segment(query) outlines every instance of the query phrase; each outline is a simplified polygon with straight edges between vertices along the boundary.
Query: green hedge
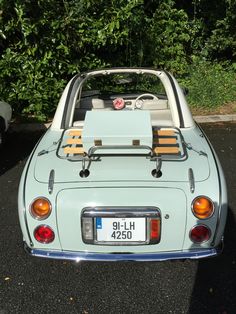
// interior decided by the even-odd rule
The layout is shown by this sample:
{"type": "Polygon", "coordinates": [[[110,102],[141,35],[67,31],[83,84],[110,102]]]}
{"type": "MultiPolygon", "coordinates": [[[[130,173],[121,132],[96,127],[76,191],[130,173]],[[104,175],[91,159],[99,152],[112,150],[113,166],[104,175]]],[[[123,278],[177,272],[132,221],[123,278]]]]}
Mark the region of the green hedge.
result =
{"type": "Polygon", "coordinates": [[[197,59],[189,68],[189,73],[186,78],[181,80],[182,85],[189,89],[188,100],[189,104],[193,107],[200,108],[209,109],[215,108],[219,106],[236,100],[236,72],[233,65],[214,63],[197,59]]]}
{"type": "Polygon", "coordinates": [[[23,116],[32,117],[42,121],[52,116],[62,91],[66,83],[75,73],[86,70],[112,66],[143,66],[164,68],[172,72],[183,80],[190,90],[189,100],[192,105],[211,107],[235,99],[235,90],[230,84],[235,82],[235,73],[233,67],[227,67],[216,65],[214,60],[224,61],[228,58],[233,64],[236,56],[236,47],[235,16],[236,0],[223,0],[217,5],[224,14],[219,15],[219,10],[213,8],[205,1],[187,1],[161,0],[155,1],[133,0],[65,0],[61,1],[53,0],[0,0],[0,48],[1,52],[0,67],[0,88],[1,98],[13,106],[14,114],[23,116]],[[211,22],[207,20],[209,13],[211,22]]]}

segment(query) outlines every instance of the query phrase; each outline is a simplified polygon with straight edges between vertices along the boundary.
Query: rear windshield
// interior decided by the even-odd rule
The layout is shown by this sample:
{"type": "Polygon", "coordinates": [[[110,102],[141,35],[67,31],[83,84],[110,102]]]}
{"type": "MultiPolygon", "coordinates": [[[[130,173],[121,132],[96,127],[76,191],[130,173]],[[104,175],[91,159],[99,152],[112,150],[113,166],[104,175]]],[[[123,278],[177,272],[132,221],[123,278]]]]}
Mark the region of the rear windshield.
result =
{"type": "Polygon", "coordinates": [[[95,76],[88,78],[83,84],[81,97],[85,97],[89,95],[96,94],[105,95],[120,94],[124,95],[133,94],[135,95],[143,93],[151,93],[157,96],[166,96],[165,90],[163,85],[159,78],[155,75],[146,73],[142,74],[130,73],[116,73],[112,74],[95,76]]]}

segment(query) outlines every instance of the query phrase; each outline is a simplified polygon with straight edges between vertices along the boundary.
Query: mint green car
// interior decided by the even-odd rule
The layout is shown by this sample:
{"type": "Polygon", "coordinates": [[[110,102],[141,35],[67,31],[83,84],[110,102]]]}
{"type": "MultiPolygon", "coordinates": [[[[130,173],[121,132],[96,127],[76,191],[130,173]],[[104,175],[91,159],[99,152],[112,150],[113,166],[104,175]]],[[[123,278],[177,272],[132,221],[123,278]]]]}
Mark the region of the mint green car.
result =
{"type": "Polygon", "coordinates": [[[26,164],[20,182],[18,200],[19,217],[25,249],[31,255],[40,257],[78,261],[84,260],[103,261],[158,261],[180,259],[199,259],[218,255],[223,249],[223,235],[227,213],[227,194],[224,176],[221,166],[214,150],[203,132],[193,119],[182,90],[173,76],[169,72],[140,68],[112,68],[75,75],[67,85],[61,97],[51,126],[35,147],[26,164]]]}

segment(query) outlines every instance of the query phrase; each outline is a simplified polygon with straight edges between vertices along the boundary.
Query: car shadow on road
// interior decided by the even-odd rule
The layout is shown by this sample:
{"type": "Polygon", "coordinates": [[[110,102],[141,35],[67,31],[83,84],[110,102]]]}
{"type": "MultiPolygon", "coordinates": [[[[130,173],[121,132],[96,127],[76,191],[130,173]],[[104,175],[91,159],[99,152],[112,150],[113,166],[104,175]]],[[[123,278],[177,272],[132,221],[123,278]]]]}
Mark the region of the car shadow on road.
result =
{"type": "Polygon", "coordinates": [[[0,176],[6,172],[17,164],[23,162],[30,154],[35,145],[42,135],[46,131],[46,127],[44,131],[26,132],[9,132],[6,136],[6,140],[4,144],[0,149],[0,176]]]}
{"type": "Polygon", "coordinates": [[[199,261],[193,290],[189,309],[189,313],[220,313],[224,314],[231,313],[235,313],[236,309],[236,235],[236,221],[231,208],[229,208],[227,221],[225,231],[225,246],[222,254],[218,257],[210,259],[199,261]]]}
{"type": "Polygon", "coordinates": [[[225,314],[232,313],[236,313],[236,205],[235,164],[235,147],[236,123],[218,124],[201,125],[203,128],[213,145],[221,162],[226,177],[229,200],[229,207],[227,221],[225,229],[225,246],[223,252],[219,257],[200,261],[198,263],[198,268],[196,274],[194,287],[192,293],[189,309],[189,313],[220,313],[225,314]]]}

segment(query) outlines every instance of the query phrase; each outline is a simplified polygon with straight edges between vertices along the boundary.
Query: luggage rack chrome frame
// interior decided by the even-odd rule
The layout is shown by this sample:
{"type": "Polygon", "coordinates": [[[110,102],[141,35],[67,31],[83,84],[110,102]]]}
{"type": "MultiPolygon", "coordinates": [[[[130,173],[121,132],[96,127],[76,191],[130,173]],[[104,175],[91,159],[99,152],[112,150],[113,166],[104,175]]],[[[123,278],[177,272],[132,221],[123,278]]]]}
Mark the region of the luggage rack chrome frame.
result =
{"type": "Polygon", "coordinates": [[[95,145],[97,146],[92,146],[89,150],[87,154],[88,157],[91,158],[93,156],[136,156],[136,155],[140,156],[155,156],[151,147],[146,145],[95,145]],[[120,153],[116,154],[116,153],[96,154],[94,153],[98,150],[117,150],[115,149],[120,150],[129,150],[129,149],[134,150],[138,150],[138,149],[143,150],[147,150],[150,152],[148,153],[133,154],[125,153],[120,153]]]}
{"type": "Polygon", "coordinates": [[[179,128],[175,127],[157,126],[156,129],[169,129],[177,131],[180,138],[179,142],[181,143],[182,149],[182,153],[180,150],[180,154],[176,155],[165,154],[158,154],[154,153],[153,148],[149,146],[145,145],[97,145],[92,146],[86,154],[86,152],[82,155],[77,153],[76,156],[63,156],[59,154],[59,150],[66,146],[61,146],[65,132],[69,130],[73,130],[73,128],[65,129],[62,134],[56,152],[57,157],[61,159],[66,159],[72,162],[83,161],[101,161],[101,157],[121,156],[125,156],[136,157],[145,156],[152,161],[156,161],[161,159],[163,161],[183,161],[188,158],[187,149],[192,149],[190,144],[186,143],[181,132],[179,128]],[[102,150],[110,150],[110,149],[114,150],[118,149],[129,150],[127,149],[134,150],[141,149],[150,151],[147,153],[133,153],[135,154],[129,153],[106,153],[102,154],[102,153],[95,154],[97,149],[102,150]]]}
{"type": "Polygon", "coordinates": [[[179,128],[173,127],[167,127],[159,126],[154,128],[158,130],[164,129],[167,130],[175,130],[175,136],[179,137],[178,144],[181,144],[179,154],[172,155],[170,154],[158,154],[154,152],[153,147],[146,145],[95,145],[89,148],[88,153],[84,152],[83,154],[75,154],[72,156],[61,156],[59,153],[59,149],[67,147],[64,145],[62,145],[65,132],[69,130],[73,130],[73,128],[63,130],[56,152],[57,157],[61,159],[65,159],[71,162],[82,162],[82,168],[80,172],[80,177],[89,177],[90,173],[89,169],[92,162],[96,162],[101,161],[101,157],[121,156],[134,157],[140,157],[144,156],[151,161],[155,161],[156,165],[152,172],[152,175],[157,178],[162,175],[161,174],[162,161],[170,161],[174,162],[179,161],[184,161],[188,159],[187,149],[193,149],[190,144],[186,143],[181,132],[179,128]],[[125,152],[128,150],[141,150],[148,151],[145,153],[140,152],[138,153],[129,153],[125,152]],[[117,153],[113,152],[105,152],[109,150],[125,150],[122,152],[117,153]],[[102,150],[106,153],[102,153],[102,150]],[[86,162],[88,163],[86,168],[86,162]],[[100,151],[99,153],[96,151],[100,151]]]}

